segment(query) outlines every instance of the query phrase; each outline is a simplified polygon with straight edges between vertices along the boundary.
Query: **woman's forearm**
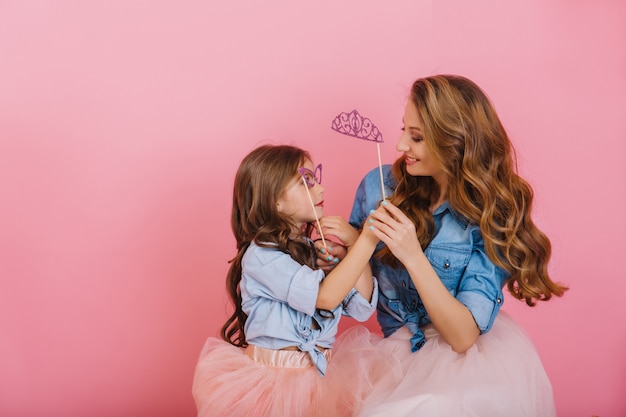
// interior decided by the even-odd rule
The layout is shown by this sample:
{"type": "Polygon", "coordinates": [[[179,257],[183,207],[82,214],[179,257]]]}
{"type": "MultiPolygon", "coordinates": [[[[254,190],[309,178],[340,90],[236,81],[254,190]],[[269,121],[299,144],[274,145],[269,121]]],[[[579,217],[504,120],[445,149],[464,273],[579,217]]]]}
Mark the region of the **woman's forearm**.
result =
{"type": "Polygon", "coordinates": [[[474,344],[480,333],[479,329],[469,309],[455,298],[452,295],[444,285],[425,255],[421,253],[415,257],[411,263],[405,266],[421,298],[433,324],[443,339],[458,353],[464,352],[474,344]]]}

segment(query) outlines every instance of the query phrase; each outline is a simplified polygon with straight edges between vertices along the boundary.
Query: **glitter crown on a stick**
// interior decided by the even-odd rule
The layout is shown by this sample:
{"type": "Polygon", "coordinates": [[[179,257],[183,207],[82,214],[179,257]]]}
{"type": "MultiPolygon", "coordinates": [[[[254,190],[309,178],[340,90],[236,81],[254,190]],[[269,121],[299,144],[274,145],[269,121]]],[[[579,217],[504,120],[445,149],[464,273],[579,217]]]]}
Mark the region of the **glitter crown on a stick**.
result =
{"type": "Polygon", "coordinates": [[[373,122],[369,119],[359,114],[357,110],[353,110],[350,112],[343,112],[334,118],[331,125],[331,129],[345,135],[351,136],[360,139],[376,142],[377,146],[379,170],[381,187],[382,199],[386,200],[383,177],[382,164],[380,150],[380,145],[383,141],[382,134],[373,122]]]}
{"type": "Polygon", "coordinates": [[[360,115],[356,109],[350,112],[343,112],[334,118],[331,127],[334,130],[340,133],[361,139],[382,143],[383,139],[382,134],[370,119],[367,118],[360,115]]]}

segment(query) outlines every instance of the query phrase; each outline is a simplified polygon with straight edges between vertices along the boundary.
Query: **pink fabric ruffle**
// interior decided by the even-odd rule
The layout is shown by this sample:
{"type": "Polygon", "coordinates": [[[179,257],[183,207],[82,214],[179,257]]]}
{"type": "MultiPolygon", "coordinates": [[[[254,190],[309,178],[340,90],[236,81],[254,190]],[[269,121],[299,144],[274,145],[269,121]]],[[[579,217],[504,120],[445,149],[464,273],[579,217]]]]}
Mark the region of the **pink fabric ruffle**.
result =
{"type": "Polygon", "coordinates": [[[383,377],[398,381],[401,374],[400,361],[373,346],[372,340],[376,340],[364,326],[355,326],[339,336],[334,346],[325,376],[321,377],[315,367],[290,368],[270,366],[250,359],[243,350],[216,338],[209,338],[204,345],[197,365],[193,383],[193,394],[199,417],[318,417],[322,416],[337,417],[352,416],[378,381],[383,377]]]}
{"type": "Polygon", "coordinates": [[[413,353],[409,350],[411,333],[405,328],[378,343],[379,350],[398,358],[402,365],[403,373],[401,382],[394,376],[381,380],[361,407],[357,417],[407,417],[411,416],[446,417],[502,417],[556,417],[552,387],[536,350],[526,333],[510,316],[501,310],[490,332],[480,336],[474,346],[461,355],[455,352],[443,341],[432,325],[423,329],[428,342],[418,351],[413,353]]]}

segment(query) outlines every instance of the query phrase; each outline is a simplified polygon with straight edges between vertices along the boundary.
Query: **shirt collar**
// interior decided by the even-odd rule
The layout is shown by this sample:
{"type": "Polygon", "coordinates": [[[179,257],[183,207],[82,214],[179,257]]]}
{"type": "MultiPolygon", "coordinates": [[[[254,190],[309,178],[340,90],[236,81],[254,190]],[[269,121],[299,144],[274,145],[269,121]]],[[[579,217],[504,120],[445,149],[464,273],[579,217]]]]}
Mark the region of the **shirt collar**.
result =
{"type": "Polygon", "coordinates": [[[451,207],[450,203],[446,200],[438,207],[433,211],[433,216],[437,217],[442,216],[446,213],[444,212],[449,212],[458,223],[462,225],[465,230],[469,224],[469,221],[459,214],[451,207]]]}

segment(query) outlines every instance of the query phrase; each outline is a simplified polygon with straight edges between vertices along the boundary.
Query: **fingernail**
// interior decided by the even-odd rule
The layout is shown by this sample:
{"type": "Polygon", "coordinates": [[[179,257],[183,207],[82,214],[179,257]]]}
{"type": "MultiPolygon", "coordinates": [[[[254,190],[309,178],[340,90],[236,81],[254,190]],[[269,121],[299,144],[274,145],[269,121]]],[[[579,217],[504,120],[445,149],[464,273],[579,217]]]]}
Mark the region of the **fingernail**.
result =
{"type": "Polygon", "coordinates": [[[324,254],[326,253],[326,249],[325,248],[321,248],[320,251],[323,255],[324,254]]]}
{"type": "Polygon", "coordinates": [[[330,251],[334,250],[332,249],[334,248],[330,245],[328,245],[329,252],[330,251]]]}
{"type": "Polygon", "coordinates": [[[370,210],[369,214],[370,212],[370,215],[375,213],[375,210],[370,210]]]}
{"type": "Polygon", "coordinates": [[[368,223],[369,222],[371,225],[373,223],[373,219],[369,219],[368,223]]]}
{"type": "Polygon", "coordinates": [[[334,258],[333,261],[335,264],[339,262],[339,259],[338,258],[334,258]]]}
{"type": "Polygon", "coordinates": [[[330,255],[326,257],[326,259],[327,261],[331,261],[333,259],[332,256],[331,257],[330,255]]]}
{"type": "Polygon", "coordinates": [[[369,226],[369,229],[373,231],[374,229],[374,227],[373,226],[369,226]]]}
{"type": "Polygon", "coordinates": [[[382,205],[384,206],[388,205],[388,204],[387,200],[383,200],[382,205]]]}

